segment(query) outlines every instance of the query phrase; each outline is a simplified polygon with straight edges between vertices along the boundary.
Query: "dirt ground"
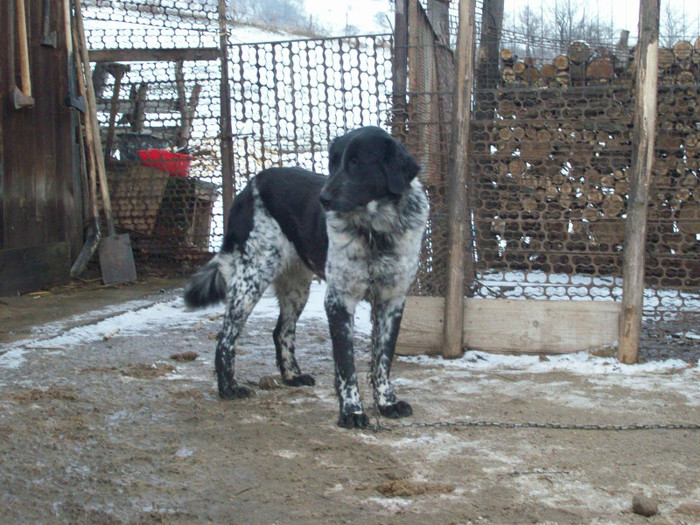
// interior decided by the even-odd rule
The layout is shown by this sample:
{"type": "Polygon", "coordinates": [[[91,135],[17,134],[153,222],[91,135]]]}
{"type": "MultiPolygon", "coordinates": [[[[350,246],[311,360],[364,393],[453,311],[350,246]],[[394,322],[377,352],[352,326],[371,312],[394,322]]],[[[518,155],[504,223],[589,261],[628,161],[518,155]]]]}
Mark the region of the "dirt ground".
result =
{"type": "MultiPolygon", "coordinates": [[[[477,427],[397,427],[394,421],[381,420],[391,431],[350,431],[337,428],[330,345],[325,324],[320,318],[303,320],[298,331],[298,354],[302,369],[316,377],[316,387],[278,387],[268,378],[276,374],[271,336],[274,320],[270,315],[253,316],[239,345],[237,374],[241,382],[255,387],[257,395],[248,400],[222,401],[217,398],[213,373],[214,336],[220,325],[215,311],[187,314],[177,300],[172,281],[155,282],[116,290],[95,289],[55,291],[52,295],[5,299],[0,302],[0,523],[422,523],[642,523],[661,524],[700,523],[700,431],[663,429],[626,431],[477,427]],[[633,495],[643,494],[658,502],[658,513],[648,519],[631,512],[633,495]],[[138,317],[153,316],[171,321],[129,329],[144,320],[138,317]]],[[[414,405],[413,422],[470,420],[597,424],[700,423],[699,369],[695,362],[679,368],[635,374],[585,374],[553,369],[541,373],[515,366],[479,367],[480,356],[472,356],[460,363],[431,359],[397,359],[393,374],[400,397],[414,405]]],[[[357,359],[364,379],[367,369],[367,336],[357,339],[357,359]]],[[[362,381],[367,413],[373,417],[367,380],[362,381]]]]}

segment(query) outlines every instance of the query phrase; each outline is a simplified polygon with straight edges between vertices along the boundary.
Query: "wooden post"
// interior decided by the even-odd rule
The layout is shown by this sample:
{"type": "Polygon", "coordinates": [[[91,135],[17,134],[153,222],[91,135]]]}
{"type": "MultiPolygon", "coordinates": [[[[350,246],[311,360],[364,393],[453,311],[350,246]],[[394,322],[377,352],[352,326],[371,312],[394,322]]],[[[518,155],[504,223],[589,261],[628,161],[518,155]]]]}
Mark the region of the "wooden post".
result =
{"type": "Polygon", "coordinates": [[[475,0],[459,0],[459,23],[456,56],[456,80],[453,93],[453,117],[451,133],[448,180],[448,216],[449,226],[448,241],[449,245],[448,278],[445,302],[443,356],[447,358],[459,357],[462,353],[464,308],[465,255],[471,256],[471,250],[465,253],[465,244],[471,247],[471,221],[468,215],[467,200],[467,180],[472,87],[473,82],[475,29],[474,17],[475,13],[475,0]]]}
{"type": "Polygon", "coordinates": [[[407,86],[408,64],[408,0],[396,0],[395,5],[394,55],[392,70],[393,98],[392,135],[405,141],[407,114],[407,86]]]}
{"type": "Polygon", "coordinates": [[[646,234],[647,210],[652,165],[655,157],[654,145],[657,105],[657,73],[660,0],[640,0],[639,42],[637,47],[636,90],[634,105],[633,139],[631,175],[631,182],[625,231],[623,274],[623,294],[620,324],[618,358],[622,363],[633,363],[637,361],[642,324],[642,315],[644,284],[644,250],[646,234]]]}
{"type": "Polygon", "coordinates": [[[478,55],[477,76],[477,89],[495,88],[498,84],[500,78],[499,69],[499,50],[502,28],[504,9],[504,0],[484,0],[483,6],[482,23],[482,28],[478,55]]]}
{"type": "Polygon", "coordinates": [[[226,0],[219,0],[220,55],[221,67],[220,102],[221,121],[220,126],[221,132],[222,182],[224,225],[224,235],[228,229],[228,223],[226,219],[233,200],[234,192],[233,157],[231,111],[229,75],[228,40],[228,30],[226,8],[226,0]]]}
{"type": "Polygon", "coordinates": [[[437,36],[445,45],[449,45],[449,0],[428,0],[427,5],[427,16],[437,36]]]}

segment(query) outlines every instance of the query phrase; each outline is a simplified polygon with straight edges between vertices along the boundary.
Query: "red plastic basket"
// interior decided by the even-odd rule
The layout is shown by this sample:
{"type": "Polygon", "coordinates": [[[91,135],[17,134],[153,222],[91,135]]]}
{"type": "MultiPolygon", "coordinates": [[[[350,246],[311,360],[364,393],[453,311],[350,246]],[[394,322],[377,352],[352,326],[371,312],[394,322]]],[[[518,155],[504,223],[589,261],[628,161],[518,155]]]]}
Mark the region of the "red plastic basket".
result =
{"type": "Polygon", "coordinates": [[[190,168],[190,164],[194,157],[180,153],[175,153],[162,149],[151,149],[147,150],[139,150],[138,153],[141,159],[141,165],[152,167],[155,169],[168,172],[170,176],[185,177],[189,176],[190,168]]]}

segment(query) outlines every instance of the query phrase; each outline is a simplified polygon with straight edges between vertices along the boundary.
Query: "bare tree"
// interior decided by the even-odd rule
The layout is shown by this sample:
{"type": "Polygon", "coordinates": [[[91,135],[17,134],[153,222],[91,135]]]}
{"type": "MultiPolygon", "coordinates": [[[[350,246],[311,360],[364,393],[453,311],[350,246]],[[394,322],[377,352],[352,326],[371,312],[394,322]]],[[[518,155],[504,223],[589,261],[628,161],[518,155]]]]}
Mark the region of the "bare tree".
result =
{"type": "Polygon", "coordinates": [[[578,0],[558,0],[548,9],[534,9],[527,4],[520,12],[506,16],[504,27],[513,29],[511,40],[508,44],[515,54],[528,56],[538,59],[549,59],[560,53],[565,53],[572,42],[582,40],[587,42],[600,52],[608,51],[613,48],[615,37],[612,18],[601,16],[600,12],[589,12],[578,0]]]}
{"type": "Polygon", "coordinates": [[[581,28],[585,23],[585,7],[582,13],[579,12],[579,4],[570,0],[556,0],[551,13],[553,21],[552,33],[554,36],[557,52],[564,53],[572,42],[580,39],[581,28]]]}
{"type": "Polygon", "coordinates": [[[687,38],[690,33],[690,26],[695,24],[696,20],[688,20],[685,13],[671,6],[671,0],[664,0],[662,3],[662,8],[660,16],[660,21],[659,38],[661,46],[666,47],[671,47],[680,40],[687,38]]]}
{"type": "Polygon", "coordinates": [[[519,23],[516,30],[523,34],[525,42],[525,56],[530,57],[535,57],[536,51],[541,54],[542,48],[541,41],[543,36],[542,33],[542,22],[541,17],[535,13],[529,5],[526,5],[519,14],[519,23]]]}

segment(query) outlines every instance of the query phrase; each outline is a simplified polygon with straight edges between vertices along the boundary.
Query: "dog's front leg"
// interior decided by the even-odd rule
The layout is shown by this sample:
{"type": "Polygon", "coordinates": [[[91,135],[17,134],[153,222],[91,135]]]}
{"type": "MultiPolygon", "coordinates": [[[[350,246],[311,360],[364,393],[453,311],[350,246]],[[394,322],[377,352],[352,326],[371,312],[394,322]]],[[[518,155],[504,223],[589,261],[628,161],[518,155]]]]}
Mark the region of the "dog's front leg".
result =
{"type": "Polygon", "coordinates": [[[353,329],[356,300],[330,286],[327,290],[325,301],[325,307],[328,319],[335,365],[335,384],[339,402],[340,411],[338,426],[346,428],[365,428],[369,426],[369,419],[364,413],[360,397],[354,360],[353,339],[353,329]]]}
{"type": "Polygon", "coordinates": [[[404,295],[386,300],[377,300],[372,306],[372,322],[373,326],[372,341],[373,356],[371,377],[374,390],[374,397],[381,415],[391,418],[407,417],[412,415],[412,409],[409,403],[397,399],[390,381],[390,373],[405,302],[404,295]]]}

